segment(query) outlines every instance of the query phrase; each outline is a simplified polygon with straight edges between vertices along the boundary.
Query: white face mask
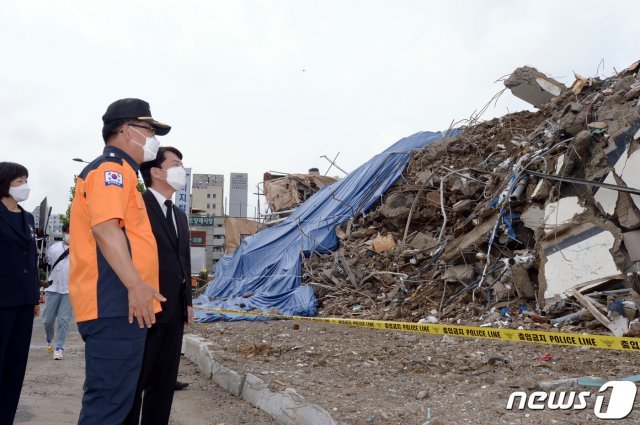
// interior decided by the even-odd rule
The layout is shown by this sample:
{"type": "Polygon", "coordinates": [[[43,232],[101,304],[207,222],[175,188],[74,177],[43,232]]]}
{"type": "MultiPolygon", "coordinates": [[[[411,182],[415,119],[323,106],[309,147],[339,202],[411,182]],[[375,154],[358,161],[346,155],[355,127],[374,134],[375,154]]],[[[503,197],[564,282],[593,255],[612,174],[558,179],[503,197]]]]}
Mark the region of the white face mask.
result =
{"type": "Polygon", "coordinates": [[[168,184],[176,190],[182,190],[186,184],[186,170],[182,167],[173,167],[166,170],[167,174],[166,181],[167,179],[168,184]]]}
{"type": "Polygon", "coordinates": [[[69,243],[69,234],[65,234],[64,233],[63,238],[64,243],[68,245],[69,243]]]}
{"type": "Polygon", "coordinates": [[[144,137],[145,137],[146,142],[145,146],[130,139],[130,141],[139,146],[143,148],[144,155],[143,158],[143,162],[147,162],[150,161],[155,160],[160,146],[160,143],[154,135],[149,137],[145,136],[140,132],[131,127],[132,131],[133,130],[144,137]]]}
{"type": "Polygon", "coordinates": [[[9,192],[10,196],[14,198],[17,202],[21,202],[27,200],[29,196],[30,190],[30,189],[27,183],[25,183],[19,186],[13,186],[9,188],[9,192]]]}

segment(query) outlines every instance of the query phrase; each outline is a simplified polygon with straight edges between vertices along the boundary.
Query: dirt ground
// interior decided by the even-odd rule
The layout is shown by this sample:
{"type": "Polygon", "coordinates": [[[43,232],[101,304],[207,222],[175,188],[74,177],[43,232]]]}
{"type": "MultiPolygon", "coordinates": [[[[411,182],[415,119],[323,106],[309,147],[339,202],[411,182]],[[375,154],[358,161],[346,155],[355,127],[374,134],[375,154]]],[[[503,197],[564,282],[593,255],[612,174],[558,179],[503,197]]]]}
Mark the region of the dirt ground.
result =
{"type": "MultiPolygon", "coordinates": [[[[507,411],[506,406],[510,393],[521,390],[530,393],[537,390],[538,382],[586,376],[595,376],[610,380],[640,373],[637,354],[617,351],[459,338],[287,321],[244,322],[195,324],[191,330],[215,343],[211,348],[217,361],[239,372],[249,372],[264,380],[274,392],[290,386],[310,402],[317,404],[330,412],[335,419],[350,424],[423,424],[430,418],[430,425],[447,423],[500,424],[579,424],[605,422],[594,415],[594,407],[597,389],[585,387],[561,388],[556,390],[592,391],[585,410],[539,410],[507,411]]],[[[640,423],[640,402],[637,396],[633,411],[627,418],[616,422],[620,424],[640,423]]]]}
{"type": "MultiPolygon", "coordinates": [[[[74,324],[69,332],[65,349],[65,359],[54,362],[47,353],[41,321],[38,317],[35,322],[28,364],[15,424],[42,425],[66,425],[76,423],[80,412],[84,371],[84,345],[74,324]]],[[[170,425],[197,425],[276,424],[272,418],[243,400],[231,395],[203,376],[192,363],[183,358],[180,368],[178,380],[191,383],[186,390],[176,392],[173,402],[170,425]]]]}

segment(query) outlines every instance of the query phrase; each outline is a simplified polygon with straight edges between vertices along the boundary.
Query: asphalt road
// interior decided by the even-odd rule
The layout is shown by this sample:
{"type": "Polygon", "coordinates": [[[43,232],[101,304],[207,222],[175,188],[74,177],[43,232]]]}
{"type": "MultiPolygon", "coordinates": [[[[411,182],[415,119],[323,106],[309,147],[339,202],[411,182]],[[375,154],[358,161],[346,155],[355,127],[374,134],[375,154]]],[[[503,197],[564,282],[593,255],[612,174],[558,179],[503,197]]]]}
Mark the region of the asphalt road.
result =
{"type": "MultiPolygon", "coordinates": [[[[76,423],[80,412],[84,371],[84,344],[74,323],[67,337],[64,360],[54,361],[47,352],[43,329],[40,318],[36,318],[29,356],[27,370],[16,417],[14,424],[45,425],[66,425],[76,423]]],[[[170,424],[175,425],[197,425],[276,424],[273,419],[243,400],[235,397],[218,387],[210,380],[203,377],[192,363],[183,358],[180,369],[179,381],[191,383],[186,390],[175,392],[170,424]]]]}

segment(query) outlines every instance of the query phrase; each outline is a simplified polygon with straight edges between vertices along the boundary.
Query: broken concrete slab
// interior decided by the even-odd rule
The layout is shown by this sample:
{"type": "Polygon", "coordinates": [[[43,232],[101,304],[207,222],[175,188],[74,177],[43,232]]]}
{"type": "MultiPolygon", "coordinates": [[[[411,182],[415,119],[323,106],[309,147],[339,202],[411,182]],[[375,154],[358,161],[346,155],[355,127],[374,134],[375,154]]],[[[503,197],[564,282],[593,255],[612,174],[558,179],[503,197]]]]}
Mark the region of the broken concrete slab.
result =
{"type": "Polygon", "coordinates": [[[534,68],[527,66],[516,69],[504,83],[506,87],[510,89],[515,96],[529,103],[538,108],[540,108],[554,97],[559,96],[566,88],[563,84],[545,75],[534,68]]]}
{"type": "MultiPolygon", "coordinates": [[[[621,281],[625,280],[625,274],[619,274],[612,276],[607,276],[603,278],[599,278],[594,280],[581,283],[573,287],[572,290],[576,290],[582,294],[587,293],[596,289],[601,286],[612,283],[612,282],[621,281]]],[[[570,296],[570,292],[566,294],[570,296]]]]}
{"type": "Polygon", "coordinates": [[[247,374],[244,387],[241,396],[245,400],[269,414],[275,418],[278,424],[289,425],[337,425],[337,422],[332,418],[328,412],[316,405],[306,402],[303,397],[299,395],[293,389],[288,388],[283,391],[275,392],[271,392],[264,381],[252,374],[247,374]]]}
{"type": "Polygon", "coordinates": [[[489,217],[470,231],[453,240],[450,244],[448,244],[442,258],[447,261],[448,261],[462,254],[467,253],[473,250],[477,250],[479,246],[486,242],[489,234],[491,233],[498,219],[498,213],[495,213],[489,217]]]}
{"type": "Polygon", "coordinates": [[[542,200],[546,199],[549,195],[551,188],[549,181],[545,179],[540,179],[534,188],[530,196],[531,199],[536,200],[542,200]]]}
{"type": "Polygon", "coordinates": [[[420,250],[435,247],[437,244],[437,239],[430,235],[420,232],[415,235],[415,236],[412,240],[410,244],[409,244],[411,248],[420,250]]]}
{"type": "Polygon", "coordinates": [[[535,204],[532,204],[526,208],[521,215],[520,218],[526,227],[532,230],[536,231],[542,229],[544,225],[544,210],[539,206],[535,204]]]}
{"type": "MultiPolygon", "coordinates": [[[[640,172],[637,171],[640,170],[640,150],[637,150],[632,153],[630,153],[624,165],[624,169],[620,175],[621,179],[625,182],[628,187],[635,188],[640,188],[640,172]]],[[[632,195],[631,196],[636,207],[640,207],[640,195],[632,195]]]]}
{"type": "Polygon", "coordinates": [[[619,192],[616,207],[616,215],[620,224],[623,228],[631,230],[640,227],[640,212],[634,203],[630,194],[629,193],[619,192]]]}
{"type": "Polygon", "coordinates": [[[631,261],[634,262],[640,261],[640,231],[633,231],[629,232],[623,233],[623,242],[628,253],[631,261]]]}
{"type": "Polygon", "coordinates": [[[410,207],[413,201],[413,197],[406,195],[402,193],[393,193],[388,196],[386,200],[385,199],[384,204],[391,209],[402,207],[410,207]]]}
{"type": "Polygon", "coordinates": [[[539,285],[542,299],[549,300],[556,296],[564,297],[566,291],[583,283],[621,274],[617,261],[624,261],[612,255],[612,251],[618,252],[622,237],[621,232],[614,225],[605,223],[593,224],[587,222],[572,228],[562,235],[541,243],[541,248],[539,252],[541,263],[539,275],[539,285]]]}
{"type": "Polygon", "coordinates": [[[471,283],[476,276],[476,272],[472,265],[461,264],[449,267],[444,271],[443,278],[445,282],[458,282],[471,283]]]}
{"type": "MultiPolygon", "coordinates": [[[[618,197],[619,192],[611,189],[601,188],[596,191],[598,192],[593,196],[597,206],[606,214],[611,217],[615,214],[618,197]]],[[[616,180],[614,176],[613,172],[609,173],[603,183],[610,184],[617,184],[616,180]]]]}
{"type": "MultiPolygon", "coordinates": [[[[630,144],[634,139],[635,135],[640,129],[640,119],[636,119],[627,127],[621,132],[613,137],[613,143],[614,149],[608,152],[607,153],[607,159],[611,165],[615,165],[623,155],[628,157],[628,148],[630,144]]],[[[619,170],[617,175],[620,175],[619,170]]]]}
{"type": "Polygon", "coordinates": [[[546,234],[553,232],[559,231],[564,227],[569,224],[578,216],[586,212],[587,210],[581,203],[579,198],[576,196],[560,198],[557,202],[549,203],[545,206],[544,217],[544,225],[543,227],[546,234]]]}
{"type": "MultiPolygon", "coordinates": [[[[640,226],[640,196],[633,194],[621,193],[611,189],[599,188],[594,196],[594,200],[601,210],[609,216],[618,217],[622,226],[628,229],[633,229],[640,226]]],[[[613,172],[609,173],[604,182],[609,184],[613,184],[625,186],[632,188],[640,188],[640,173],[637,172],[640,166],[640,151],[636,150],[630,154],[630,145],[617,158],[613,172]]]]}
{"type": "Polygon", "coordinates": [[[525,268],[524,264],[516,264],[511,267],[511,277],[515,288],[517,293],[520,298],[529,299],[535,299],[535,291],[533,285],[525,268]]]}
{"type": "Polygon", "coordinates": [[[384,217],[391,223],[392,223],[398,228],[404,227],[408,218],[410,213],[410,209],[407,206],[391,207],[385,204],[380,207],[378,211],[384,217]]]}
{"type": "MultiPolygon", "coordinates": [[[[505,279],[505,281],[497,281],[492,284],[492,290],[493,296],[496,301],[509,300],[513,300],[515,293],[515,289],[512,284],[505,279]]],[[[491,282],[492,279],[487,279],[487,282],[491,282]]]]}

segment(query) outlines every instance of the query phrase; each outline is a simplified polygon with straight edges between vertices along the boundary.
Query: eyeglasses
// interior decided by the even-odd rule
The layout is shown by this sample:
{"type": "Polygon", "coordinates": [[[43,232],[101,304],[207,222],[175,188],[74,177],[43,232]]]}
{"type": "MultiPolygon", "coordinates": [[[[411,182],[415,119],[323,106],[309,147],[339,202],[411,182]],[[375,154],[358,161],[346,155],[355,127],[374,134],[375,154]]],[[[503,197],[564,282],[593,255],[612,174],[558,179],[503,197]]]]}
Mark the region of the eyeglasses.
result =
{"type": "Polygon", "coordinates": [[[145,129],[151,132],[152,135],[155,135],[155,128],[148,126],[137,124],[132,123],[128,123],[129,126],[141,128],[145,129]]]}

